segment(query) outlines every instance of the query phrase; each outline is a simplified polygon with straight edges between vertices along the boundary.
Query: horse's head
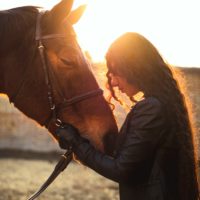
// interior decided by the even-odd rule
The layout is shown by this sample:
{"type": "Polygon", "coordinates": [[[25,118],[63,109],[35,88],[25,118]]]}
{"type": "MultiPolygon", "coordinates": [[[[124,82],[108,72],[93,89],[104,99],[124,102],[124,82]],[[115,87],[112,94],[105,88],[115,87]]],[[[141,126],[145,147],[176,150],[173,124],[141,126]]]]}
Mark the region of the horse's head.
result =
{"type": "Polygon", "coordinates": [[[73,29],[72,25],[78,21],[84,10],[83,6],[71,12],[73,0],[63,0],[51,10],[44,13],[43,15],[39,14],[37,9],[32,7],[16,8],[11,11],[18,12],[22,9],[20,16],[16,16],[16,22],[18,17],[21,23],[25,25],[26,29],[19,36],[20,30],[15,36],[21,38],[20,44],[17,48],[16,56],[14,54],[10,54],[15,57],[9,57],[4,62],[7,67],[5,70],[4,78],[6,81],[4,90],[17,107],[28,116],[34,119],[42,125],[48,126],[50,131],[54,136],[55,128],[55,116],[62,121],[70,123],[78,128],[83,135],[88,138],[97,148],[109,152],[117,130],[116,124],[113,115],[109,106],[102,95],[98,85],[90,69],[89,64],[85,58],[77,42],[75,33],[73,29]],[[29,16],[31,21],[27,22],[29,16]]]}

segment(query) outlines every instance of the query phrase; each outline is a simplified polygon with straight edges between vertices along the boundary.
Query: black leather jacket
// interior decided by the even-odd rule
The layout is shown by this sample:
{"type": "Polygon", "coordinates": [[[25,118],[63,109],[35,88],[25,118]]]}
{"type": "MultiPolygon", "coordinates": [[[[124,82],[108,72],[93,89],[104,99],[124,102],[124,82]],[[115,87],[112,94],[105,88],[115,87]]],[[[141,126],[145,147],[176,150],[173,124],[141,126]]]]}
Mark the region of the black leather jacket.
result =
{"type": "MultiPolygon", "coordinates": [[[[165,173],[166,166],[163,167],[163,162],[165,153],[163,146],[166,137],[169,133],[169,129],[163,106],[155,97],[148,97],[135,105],[127,116],[127,117],[119,133],[117,149],[114,157],[111,157],[98,151],[87,142],[83,142],[76,146],[74,151],[77,156],[83,163],[103,176],[119,183],[120,195],[120,200],[161,200],[165,199],[169,200],[177,200],[176,181],[176,176],[170,172],[169,174],[165,173]],[[175,176],[168,179],[166,176],[175,176]]],[[[176,158],[168,161],[175,162],[176,158]]]]}

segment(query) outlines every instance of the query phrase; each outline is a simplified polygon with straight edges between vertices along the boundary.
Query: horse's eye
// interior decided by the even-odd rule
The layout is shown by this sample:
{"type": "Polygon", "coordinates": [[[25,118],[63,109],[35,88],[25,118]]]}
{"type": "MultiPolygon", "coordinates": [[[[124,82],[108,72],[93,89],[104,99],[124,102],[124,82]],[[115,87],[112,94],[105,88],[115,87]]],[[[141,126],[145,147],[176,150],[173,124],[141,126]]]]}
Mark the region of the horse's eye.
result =
{"type": "Polygon", "coordinates": [[[73,66],[76,64],[72,61],[64,58],[59,59],[66,65],[73,66]]]}

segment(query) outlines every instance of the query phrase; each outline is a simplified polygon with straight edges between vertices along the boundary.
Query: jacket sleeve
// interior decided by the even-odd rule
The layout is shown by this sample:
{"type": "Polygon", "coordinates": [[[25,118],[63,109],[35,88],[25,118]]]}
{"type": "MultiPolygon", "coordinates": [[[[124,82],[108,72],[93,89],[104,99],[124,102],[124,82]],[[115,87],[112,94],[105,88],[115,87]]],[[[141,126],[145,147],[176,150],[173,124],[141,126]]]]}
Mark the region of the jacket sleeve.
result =
{"type": "Polygon", "coordinates": [[[138,171],[142,169],[146,164],[150,160],[151,160],[155,152],[156,147],[160,139],[162,134],[162,130],[164,121],[162,113],[161,104],[156,98],[152,98],[143,100],[135,105],[130,113],[129,126],[126,133],[125,139],[121,146],[117,156],[114,158],[108,156],[103,153],[96,150],[90,143],[84,142],[78,145],[74,150],[75,154],[83,163],[103,176],[117,182],[125,182],[131,178],[134,178],[134,174],[136,175],[138,171]]]}

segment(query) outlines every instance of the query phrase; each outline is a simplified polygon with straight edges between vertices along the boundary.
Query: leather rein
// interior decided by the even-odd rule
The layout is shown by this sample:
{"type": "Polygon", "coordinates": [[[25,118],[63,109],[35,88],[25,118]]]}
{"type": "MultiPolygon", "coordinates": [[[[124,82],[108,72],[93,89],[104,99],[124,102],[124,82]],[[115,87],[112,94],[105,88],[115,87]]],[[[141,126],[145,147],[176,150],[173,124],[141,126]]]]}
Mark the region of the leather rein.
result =
{"type": "MultiPolygon", "coordinates": [[[[38,14],[37,18],[36,27],[36,34],[35,39],[38,43],[38,48],[40,55],[44,72],[45,78],[45,82],[47,86],[48,90],[47,92],[48,96],[48,101],[50,108],[51,112],[51,116],[50,117],[47,121],[45,125],[49,130],[50,123],[52,122],[56,123],[54,124],[57,128],[63,126],[63,122],[58,118],[57,113],[58,113],[57,109],[63,108],[63,109],[67,107],[82,101],[86,99],[91,98],[98,95],[102,95],[103,91],[99,88],[95,90],[87,92],[83,94],[67,99],[63,98],[63,102],[59,105],[59,108],[57,108],[57,106],[54,101],[53,94],[52,85],[49,74],[49,66],[48,66],[45,54],[45,47],[43,44],[43,40],[46,40],[58,38],[63,38],[67,37],[63,34],[56,34],[42,35],[41,26],[41,19],[45,11],[43,11],[38,14]]],[[[56,165],[53,172],[51,174],[44,184],[40,187],[38,191],[33,194],[28,200],[33,200],[37,198],[56,178],[68,165],[72,159],[72,151],[69,147],[65,154],[61,155],[61,157],[59,161],[56,165]]]]}

